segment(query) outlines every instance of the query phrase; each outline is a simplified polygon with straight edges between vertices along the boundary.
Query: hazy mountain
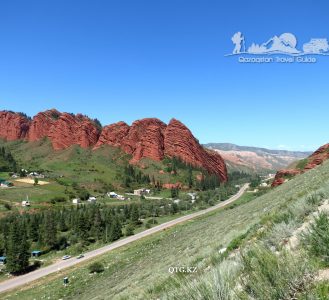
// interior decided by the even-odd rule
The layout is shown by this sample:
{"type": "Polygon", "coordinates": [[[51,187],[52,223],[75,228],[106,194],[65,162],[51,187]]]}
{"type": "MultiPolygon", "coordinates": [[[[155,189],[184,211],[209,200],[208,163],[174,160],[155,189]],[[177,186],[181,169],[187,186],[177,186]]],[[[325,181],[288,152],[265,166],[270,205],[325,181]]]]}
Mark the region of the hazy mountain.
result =
{"type": "Polygon", "coordinates": [[[250,172],[261,172],[276,171],[286,167],[295,161],[303,159],[309,156],[313,152],[306,152],[282,150],[272,150],[264,148],[245,146],[240,146],[228,143],[210,143],[204,145],[205,147],[216,151],[223,157],[230,171],[231,170],[238,170],[250,172]]]}

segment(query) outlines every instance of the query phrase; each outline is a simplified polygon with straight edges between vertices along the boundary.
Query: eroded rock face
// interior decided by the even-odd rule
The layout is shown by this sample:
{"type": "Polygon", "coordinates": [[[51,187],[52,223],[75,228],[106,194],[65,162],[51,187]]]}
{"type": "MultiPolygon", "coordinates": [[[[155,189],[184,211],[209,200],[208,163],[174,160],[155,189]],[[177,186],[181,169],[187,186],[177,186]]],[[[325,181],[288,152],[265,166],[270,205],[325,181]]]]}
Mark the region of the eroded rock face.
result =
{"type": "Polygon", "coordinates": [[[201,167],[207,170],[209,173],[216,174],[220,177],[221,181],[227,181],[227,173],[226,166],[224,161],[220,155],[213,151],[204,149],[199,143],[186,126],[176,119],[172,119],[168,125],[165,132],[165,138],[164,142],[165,154],[171,157],[175,156],[180,158],[184,161],[193,165],[201,167]]]}
{"type": "Polygon", "coordinates": [[[45,137],[48,137],[51,128],[54,126],[61,115],[61,113],[54,109],[50,110],[46,110],[48,111],[38,113],[33,119],[30,126],[28,140],[31,141],[37,141],[45,137]]]}
{"type": "Polygon", "coordinates": [[[307,161],[303,169],[298,169],[282,170],[278,171],[272,184],[273,187],[280,185],[285,182],[285,178],[290,178],[296,175],[301,174],[322,164],[325,160],[329,159],[329,144],[328,144],[321,147],[320,148],[307,158],[307,161]]]}
{"type": "Polygon", "coordinates": [[[51,127],[49,131],[48,136],[50,139],[55,150],[59,150],[67,148],[73,145],[79,145],[83,148],[87,148],[93,146],[97,143],[100,132],[96,125],[88,118],[80,114],[74,115],[67,113],[62,113],[59,118],[51,127]]]}
{"type": "Polygon", "coordinates": [[[210,173],[218,175],[221,181],[227,181],[227,173],[226,166],[220,155],[212,151],[204,149],[195,138],[187,127],[176,119],[172,119],[168,125],[157,119],[151,118],[135,121],[130,128],[126,123],[121,122],[111,125],[105,127],[95,148],[99,148],[103,145],[107,145],[118,146],[125,152],[133,156],[131,163],[136,163],[143,158],[149,158],[153,160],[160,161],[166,156],[173,157],[177,157],[188,163],[205,169],[210,173]]]}
{"type": "Polygon", "coordinates": [[[321,164],[326,160],[329,159],[329,143],[321,147],[316,151],[308,158],[308,162],[305,167],[304,169],[305,171],[308,170],[312,169],[321,164]]]}
{"type": "Polygon", "coordinates": [[[121,146],[122,150],[128,153],[133,155],[131,162],[136,163],[143,158],[149,158],[153,160],[159,161],[164,158],[164,140],[163,135],[166,128],[166,124],[159,120],[154,118],[149,118],[140,120],[134,122],[130,128],[129,132],[125,139],[123,139],[121,146]]]}
{"type": "Polygon", "coordinates": [[[117,147],[121,147],[122,142],[124,138],[128,135],[130,127],[129,125],[128,125],[124,122],[120,122],[110,125],[104,127],[102,131],[98,141],[94,149],[97,149],[103,145],[109,145],[117,147]]]}
{"type": "Polygon", "coordinates": [[[12,141],[20,139],[24,139],[27,137],[29,129],[30,124],[30,120],[24,116],[18,113],[15,113],[7,111],[0,111],[0,137],[9,141],[12,141]]]}
{"type": "Polygon", "coordinates": [[[275,187],[280,185],[284,183],[286,180],[291,178],[302,173],[301,172],[300,170],[290,169],[292,170],[286,169],[288,170],[282,170],[278,171],[276,175],[272,184],[272,187],[275,187]]]}

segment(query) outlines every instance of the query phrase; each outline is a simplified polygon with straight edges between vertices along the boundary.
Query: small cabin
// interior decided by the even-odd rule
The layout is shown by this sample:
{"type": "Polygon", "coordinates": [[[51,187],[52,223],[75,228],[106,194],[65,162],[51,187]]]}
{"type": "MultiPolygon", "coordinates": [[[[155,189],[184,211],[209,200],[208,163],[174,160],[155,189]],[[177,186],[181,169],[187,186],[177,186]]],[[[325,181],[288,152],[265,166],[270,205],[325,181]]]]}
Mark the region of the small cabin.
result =
{"type": "Polygon", "coordinates": [[[81,203],[81,202],[79,198],[74,198],[76,199],[72,199],[72,203],[76,205],[81,203]]]}
{"type": "Polygon", "coordinates": [[[111,192],[107,193],[107,196],[111,198],[117,198],[118,196],[118,194],[114,192],[111,192]]]}
{"type": "Polygon", "coordinates": [[[95,203],[97,199],[95,198],[97,197],[89,197],[88,202],[95,203]]]}
{"type": "Polygon", "coordinates": [[[22,201],[22,207],[27,207],[31,206],[31,205],[29,201],[30,200],[26,200],[22,201]]]}
{"type": "Polygon", "coordinates": [[[0,264],[5,264],[6,262],[6,257],[4,256],[0,256],[0,264]]]}
{"type": "Polygon", "coordinates": [[[31,252],[31,256],[34,257],[39,257],[42,253],[43,252],[39,250],[35,250],[31,252]]]}

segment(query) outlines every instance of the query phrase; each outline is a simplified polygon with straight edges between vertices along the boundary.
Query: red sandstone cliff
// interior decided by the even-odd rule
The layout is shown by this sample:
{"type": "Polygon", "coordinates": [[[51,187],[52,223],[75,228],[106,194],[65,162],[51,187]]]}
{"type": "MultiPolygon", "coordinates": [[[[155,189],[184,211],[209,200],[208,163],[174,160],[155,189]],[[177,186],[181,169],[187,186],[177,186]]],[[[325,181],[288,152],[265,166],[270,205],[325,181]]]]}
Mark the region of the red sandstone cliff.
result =
{"type": "Polygon", "coordinates": [[[227,173],[226,166],[220,155],[212,151],[204,149],[195,138],[187,127],[180,122],[174,119],[167,125],[158,119],[151,118],[135,121],[130,128],[126,123],[121,122],[104,127],[98,142],[95,147],[96,149],[104,145],[110,145],[119,147],[125,152],[132,155],[131,163],[136,163],[142,158],[150,158],[157,161],[161,160],[166,156],[172,157],[175,156],[192,165],[204,168],[210,173],[218,175],[221,181],[227,181],[227,173]]]}
{"type": "Polygon", "coordinates": [[[59,150],[64,149],[73,145],[79,145],[84,148],[93,146],[97,143],[100,131],[92,120],[80,114],[76,115],[65,113],[61,113],[54,109],[39,113],[33,118],[31,123],[28,138],[29,141],[37,141],[44,137],[48,137],[51,141],[54,149],[59,150]]]}
{"type": "Polygon", "coordinates": [[[272,184],[273,187],[279,186],[285,182],[285,180],[297,175],[301,174],[311,169],[312,169],[321,164],[326,160],[329,159],[329,144],[327,144],[321,147],[311,155],[308,157],[305,166],[301,169],[294,169],[282,170],[278,171],[272,184]]]}
{"type": "Polygon", "coordinates": [[[5,140],[11,141],[19,139],[24,139],[27,137],[29,129],[30,124],[30,120],[29,120],[24,116],[18,113],[15,113],[7,111],[0,111],[0,138],[7,139],[5,140]]]}
{"type": "Polygon", "coordinates": [[[44,137],[48,137],[51,127],[54,126],[59,117],[60,117],[61,113],[54,109],[50,110],[46,110],[48,111],[38,113],[33,119],[30,126],[28,138],[29,141],[36,141],[41,139],[44,137]]]}
{"type": "Polygon", "coordinates": [[[52,142],[53,147],[55,150],[59,150],[67,148],[73,145],[79,145],[83,148],[93,146],[97,143],[100,132],[96,125],[88,118],[80,114],[74,115],[67,113],[62,113],[59,118],[49,130],[48,136],[52,142]]]}
{"type": "Polygon", "coordinates": [[[157,119],[153,118],[149,118],[136,121],[130,126],[123,122],[119,122],[111,125],[105,126],[101,133],[95,122],[80,114],[76,115],[65,113],[61,113],[54,109],[43,112],[39,113],[31,121],[22,115],[9,112],[0,112],[0,137],[8,140],[27,139],[30,141],[37,141],[44,137],[48,137],[52,143],[54,149],[59,150],[67,148],[73,145],[79,145],[84,148],[93,147],[96,149],[104,145],[109,145],[121,148],[124,152],[132,155],[131,163],[136,163],[143,158],[149,158],[153,160],[160,161],[166,156],[173,157],[177,157],[194,166],[200,167],[212,174],[216,174],[222,181],[227,181],[227,173],[226,166],[221,156],[215,152],[203,148],[196,139],[188,128],[178,120],[172,119],[168,125],[157,119]]]}
{"type": "Polygon", "coordinates": [[[207,170],[209,173],[216,174],[220,177],[221,181],[227,181],[227,173],[226,166],[224,161],[220,155],[213,151],[204,149],[199,143],[186,126],[176,119],[172,119],[168,125],[165,131],[164,138],[164,154],[170,156],[170,157],[175,156],[181,158],[182,160],[195,166],[201,167],[207,170]]]}

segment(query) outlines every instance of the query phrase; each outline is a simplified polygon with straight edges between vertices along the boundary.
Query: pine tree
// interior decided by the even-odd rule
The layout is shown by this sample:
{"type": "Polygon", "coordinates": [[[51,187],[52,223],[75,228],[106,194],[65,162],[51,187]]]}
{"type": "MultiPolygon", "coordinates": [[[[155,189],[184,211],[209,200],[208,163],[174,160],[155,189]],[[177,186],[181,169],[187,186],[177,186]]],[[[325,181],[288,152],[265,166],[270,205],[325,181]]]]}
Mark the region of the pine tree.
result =
{"type": "Polygon", "coordinates": [[[54,212],[46,212],[44,216],[43,232],[42,236],[42,240],[46,246],[49,246],[50,248],[54,248],[57,242],[57,229],[56,222],[54,214],[54,212]]]}
{"type": "Polygon", "coordinates": [[[34,242],[38,241],[39,237],[39,220],[38,220],[36,215],[32,214],[30,218],[29,231],[29,235],[30,239],[34,242]]]}
{"type": "Polygon", "coordinates": [[[122,235],[122,225],[118,217],[116,215],[113,221],[112,225],[110,229],[110,241],[114,241],[119,239],[122,235]]]}
{"type": "Polygon", "coordinates": [[[137,205],[132,205],[131,208],[130,217],[130,221],[131,219],[132,223],[137,224],[139,223],[139,209],[137,205]]]}
{"type": "Polygon", "coordinates": [[[27,240],[27,236],[26,227],[22,222],[21,226],[16,218],[11,224],[9,230],[8,240],[6,252],[7,261],[6,268],[10,273],[16,273],[24,271],[28,267],[29,261],[29,244],[27,240]]]}

